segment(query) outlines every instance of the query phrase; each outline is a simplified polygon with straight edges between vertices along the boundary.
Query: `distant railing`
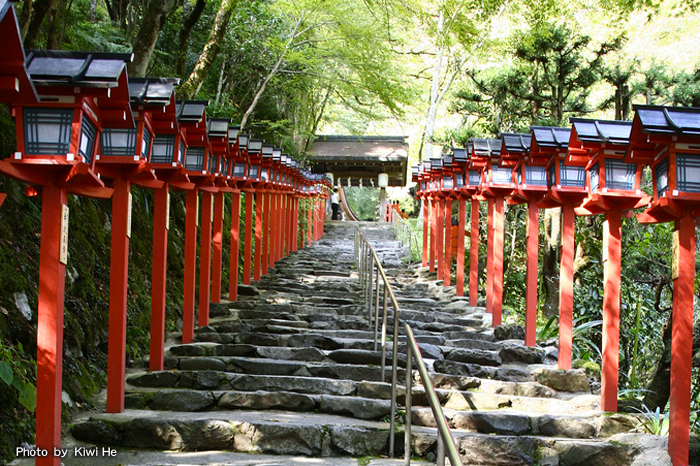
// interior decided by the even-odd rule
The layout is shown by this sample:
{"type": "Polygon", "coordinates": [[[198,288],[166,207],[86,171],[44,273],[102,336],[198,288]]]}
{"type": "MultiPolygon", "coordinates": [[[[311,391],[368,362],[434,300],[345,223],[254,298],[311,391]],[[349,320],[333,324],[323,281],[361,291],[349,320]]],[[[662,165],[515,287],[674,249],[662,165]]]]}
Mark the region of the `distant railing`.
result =
{"type": "MultiPolygon", "coordinates": [[[[358,227],[356,227],[354,244],[355,262],[364,299],[367,304],[370,329],[374,321],[374,350],[377,352],[380,320],[380,285],[383,285],[383,309],[381,323],[381,382],[385,381],[386,336],[388,317],[388,305],[389,299],[394,309],[390,425],[389,456],[393,458],[395,449],[395,420],[397,401],[398,342],[399,332],[400,308],[392,288],[376,252],[366,239],[358,227]]],[[[405,441],[405,464],[410,466],[411,435],[412,380],[413,376],[412,361],[415,361],[425,391],[438,428],[438,466],[445,466],[445,453],[453,466],[462,465],[457,448],[448,426],[436,393],[434,389],[411,328],[407,323],[405,329],[407,340],[406,402],[405,441]]]]}
{"type": "Polygon", "coordinates": [[[414,236],[414,232],[409,223],[399,215],[394,214],[392,217],[391,221],[395,236],[402,244],[404,247],[408,247],[409,254],[408,257],[408,264],[411,266],[413,254],[413,247],[419,243],[414,236]]]}

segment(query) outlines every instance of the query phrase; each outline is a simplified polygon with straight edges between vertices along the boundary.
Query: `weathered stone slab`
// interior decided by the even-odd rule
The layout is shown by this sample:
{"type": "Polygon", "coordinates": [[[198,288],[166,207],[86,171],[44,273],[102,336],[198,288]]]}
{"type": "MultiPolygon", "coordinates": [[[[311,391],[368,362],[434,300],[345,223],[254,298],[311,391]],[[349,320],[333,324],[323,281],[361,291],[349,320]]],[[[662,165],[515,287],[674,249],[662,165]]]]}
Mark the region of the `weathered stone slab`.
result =
{"type": "Polygon", "coordinates": [[[310,411],[316,409],[316,404],[310,396],[297,393],[287,392],[269,392],[265,391],[245,392],[230,391],[223,394],[217,405],[221,409],[237,409],[241,408],[250,409],[280,409],[294,411],[310,411]]]}
{"type": "Polygon", "coordinates": [[[312,394],[351,395],[355,394],[356,390],[355,382],[348,380],[337,380],[325,378],[313,377],[296,377],[274,376],[258,375],[260,376],[241,377],[231,381],[231,386],[234,390],[249,391],[263,390],[270,391],[285,391],[312,394]]]}
{"type": "Polygon", "coordinates": [[[502,364],[502,361],[498,353],[483,350],[473,349],[455,349],[446,355],[446,359],[452,361],[491,366],[498,366],[502,364]]]}
{"type": "Polygon", "coordinates": [[[559,391],[572,392],[577,392],[590,391],[590,387],[588,378],[583,370],[564,370],[540,368],[533,372],[533,375],[538,382],[559,391]]]}
{"type": "Polygon", "coordinates": [[[506,344],[499,352],[500,357],[504,363],[513,362],[522,362],[528,364],[543,364],[546,354],[545,350],[535,347],[529,347],[521,345],[511,344],[506,344]]]}
{"type": "Polygon", "coordinates": [[[226,371],[226,363],[219,358],[211,357],[198,357],[196,358],[180,358],[179,365],[180,370],[187,370],[196,371],[201,370],[226,371]]]}
{"type": "Polygon", "coordinates": [[[530,430],[530,417],[527,415],[502,412],[476,412],[462,412],[456,413],[452,419],[452,423],[455,428],[462,429],[487,434],[518,435],[526,435],[530,430]]]}
{"type": "Polygon", "coordinates": [[[149,407],[154,410],[169,411],[182,411],[186,412],[201,411],[213,406],[216,400],[211,392],[207,392],[181,389],[179,390],[162,390],[154,394],[149,403],[149,407]]]}
{"type": "Polygon", "coordinates": [[[595,438],[597,430],[595,424],[595,420],[583,418],[578,418],[563,416],[542,415],[537,420],[537,430],[542,435],[553,437],[563,437],[577,439],[582,439],[595,438]]]}
{"type": "Polygon", "coordinates": [[[370,420],[379,419],[390,414],[391,404],[390,400],[383,400],[355,397],[346,397],[327,395],[320,395],[319,410],[326,413],[348,415],[360,419],[368,419],[370,420]]]}

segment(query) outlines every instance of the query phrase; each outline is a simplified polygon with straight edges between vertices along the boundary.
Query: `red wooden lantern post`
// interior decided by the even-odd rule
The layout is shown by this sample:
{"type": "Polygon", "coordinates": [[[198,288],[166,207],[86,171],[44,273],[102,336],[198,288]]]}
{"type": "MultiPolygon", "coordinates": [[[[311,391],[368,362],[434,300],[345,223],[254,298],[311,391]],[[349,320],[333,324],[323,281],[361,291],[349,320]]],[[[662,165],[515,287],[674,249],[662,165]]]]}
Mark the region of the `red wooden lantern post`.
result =
{"type": "MultiPolygon", "coordinates": [[[[127,299],[129,241],[131,234],[131,185],[134,184],[155,189],[161,189],[164,183],[157,179],[149,162],[153,137],[153,130],[150,115],[142,105],[136,113],[136,125],[130,117],[127,125],[117,112],[112,118],[103,118],[101,122],[102,130],[99,140],[99,148],[96,157],[96,170],[102,178],[111,179],[114,190],[112,201],[112,227],[110,273],[109,327],[107,390],[107,411],[115,413],[124,411],[124,398],[126,351],[127,299]]],[[[113,96],[107,102],[113,107],[123,102],[113,96]]],[[[124,113],[121,108],[114,108],[113,111],[124,113]]]]}
{"type": "Polygon", "coordinates": [[[37,369],[36,446],[49,452],[49,456],[37,458],[37,465],[60,465],[60,458],[53,456],[54,448],[60,448],[63,327],[65,268],[68,257],[68,193],[108,199],[113,191],[105,187],[94,171],[96,143],[102,121],[121,114],[125,124],[133,125],[129,106],[103,109],[98,103],[104,103],[110,94],[123,105],[128,99],[125,65],[132,57],[125,54],[91,54],[72,52],[32,52],[25,62],[14,13],[9,3],[0,4],[0,37],[5,47],[0,66],[0,98],[11,100],[17,131],[17,151],[7,159],[0,161],[0,172],[40,188],[42,196],[42,217],[39,274],[37,336],[37,369]],[[33,84],[44,101],[37,103],[33,84]]]}
{"type": "Polygon", "coordinates": [[[233,126],[229,128],[229,140],[231,160],[230,177],[229,185],[232,186],[231,238],[230,253],[229,301],[236,301],[237,297],[239,272],[240,216],[241,194],[241,190],[245,184],[247,172],[247,148],[248,136],[240,133],[240,126],[233,126]]]}
{"type": "MultiPolygon", "coordinates": [[[[478,164],[473,164],[472,155],[473,146],[470,142],[465,149],[452,149],[459,166],[461,169],[461,178],[455,182],[458,183],[463,182],[462,186],[457,187],[460,197],[465,199],[471,199],[471,209],[470,216],[471,220],[470,233],[470,258],[469,281],[469,300],[470,306],[476,306],[478,295],[478,256],[479,234],[479,202],[484,199],[477,194],[479,189],[480,176],[478,164]]],[[[466,215],[466,204],[464,208],[466,215]]]]}
{"type": "Polygon", "coordinates": [[[647,163],[651,166],[653,183],[653,200],[649,208],[636,218],[643,223],[674,222],[672,277],[673,291],[670,414],[669,439],[668,448],[674,466],[687,465],[689,461],[689,435],[692,359],[694,285],[695,279],[696,220],[700,213],[700,109],[641,106],[636,106],[630,143],[624,162],[647,163]]]}
{"type": "Polygon", "coordinates": [[[441,193],[444,200],[444,210],[445,214],[444,223],[444,261],[443,282],[444,286],[450,286],[451,282],[451,278],[452,246],[451,242],[452,216],[452,204],[456,196],[454,181],[453,156],[451,152],[443,155],[443,169],[441,178],[441,193]]]}
{"type": "Polygon", "coordinates": [[[431,163],[429,159],[421,163],[421,178],[423,185],[422,189],[424,202],[424,250],[423,255],[425,256],[430,272],[435,272],[435,228],[436,210],[433,197],[434,185],[431,174],[431,163]]]}
{"type": "Polygon", "coordinates": [[[254,237],[253,280],[258,281],[261,279],[262,241],[262,221],[264,198],[263,200],[264,193],[259,190],[259,184],[261,172],[262,155],[261,155],[263,140],[251,139],[248,142],[247,154],[248,152],[248,170],[246,188],[246,231],[245,258],[248,263],[247,269],[249,274],[245,273],[246,266],[244,262],[244,283],[250,284],[250,257],[253,247],[250,234],[252,229],[254,229],[254,237]],[[252,218],[253,208],[255,212],[254,224],[252,218]]]}
{"type": "MultiPolygon", "coordinates": [[[[450,156],[453,169],[453,195],[458,203],[458,219],[456,243],[456,296],[463,296],[464,292],[464,269],[465,263],[464,248],[466,209],[466,200],[470,198],[470,195],[464,191],[465,185],[465,168],[467,164],[469,155],[466,149],[460,148],[453,148],[450,156]]],[[[454,249],[453,245],[450,249],[454,249]]]]}
{"type": "Polygon", "coordinates": [[[504,222],[504,207],[505,197],[513,191],[514,187],[512,180],[512,167],[499,167],[500,153],[502,143],[501,139],[473,139],[472,158],[472,166],[482,166],[480,189],[481,195],[488,200],[489,208],[487,243],[487,279],[486,304],[487,312],[493,313],[493,326],[499,326],[502,320],[503,274],[504,222]]]}
{"type": "Polygon", "coordinates": [[[234,190],[228,186],[229,151],[228,126],[231,120],[226,118],[212,118],[207,121],[207,128],[214,165],[215,183],[219,190],[213,194],[212,252],[211,279],[211,302],[218,304],[221,300],[221,280],[223,268],[223,226],[224,204],[224,193],[228,193],[234,190]]]}
{"type": "Polygon", "coordinates": [[[209,143],[205,108],[209,101],[178,101],[177,106],[178,120],[185,133],[186,143],[186,151],[184,155],[184,164],[189,180],[198,187],[194,190],[188,191],[186,206],[184,295],[183,304],[183,343],[188,343],[192,341],[194,330],[196,271],[196,244],[199,212],[198,192],[202,191],[202,202],[199,286],[199,315],[198,322],[200,326],[208,325],[210,295],[211,251],[212,194],[218,190],[214,185],[213,157],[209,143]]]}
{"type": "Polygon", "coordinates": [[[272,267],[274,252],[274,247],[272,237],[274,230],[272,226],[275,217],[274,212],[276,208],[276,200],[274,195],[272,179],[273,173],[272,162],[273,146],[269,145],[263,145],[261,152],[262,156],[261,175],[259,189],[264,195],[263,225],[262,238],[262,255],[261,259],[262,271],[263,276],[267,275],[269,267],[272,267]]]}
{"type": "Polygon", "coordinates": [[[532,136],[528,134],[511,134],[503,133],[502,159],[508,158],[515,162],[514,173],[515,188],[508,202],[512,204],[526,203],[528,208],[527,232],[526,279],[526,306],[525,329],[525,345],[530,346],[536,346],[536,331],[538,296],[539,215],[539,209],[537,204],[547,194],[547,177],[545,167],[547,161],[546,157],[531,155],[530,150],[532,136]]]}
{"type": "Polygon", "coordinates": [[[651,198],[642,192],[640,188],[643,164],[622,162],[628,146],[632,122],[591,120],[572,118],[573,129],[570,140],[567,160],[579,157],[588,161],[586,183],[588,195],[576,211],[577,215],[592,215],[604,213],[603,252],[604,281],[601,397],[601,408],[605,411],[617,412],[618,375],[619,371],[620,296],[621,242],[621,219],[624,212],[647,205],[651,198]]]}
{"type": "Polygon", "coordinates": [[[423,268],[428,266],[429,241],[429,223],[430,217],[429,200],[426,193],[427,183],[425,176],[424,164],[421,163],[413,168],[412,179],[416,184],[416,198],[420,200],[422,212],[423,229],[422,250],[421,259],[423,268]]]}
{"type": "Polygon", "coordinates": [[[444,275],[444,255],[443,246],[445,205],[442,190],[442,173],[443,167],[441,158],[430,158],[431,169],[430,173],[431,187],[431,203],[433,210],[431,226],[431,231],[432,235],[431,240],[431,246],[433,253],[431,261],[435,262],[434,266],[436,271],[438,280],[442,280],[444,275]]]}
{"type": "Polygon", "coordinates": [[[547,164],[548,188],[547,194],[539,204],[540,208],[561,207],[562,217],[562,236],[560,265],[559,326],[559,368],[568,370],[572,368],[573,280],[575,217],[574,208],[579,205],[586,195],[585,186],[585,161],[578,161],[579,165],[564,165],[571,130],[569,128],[531,127],[533,138],[531,145],[531,155],[548,153],[549,157],[547,164]]]}
{"type": "Polygon", "coordinates": [[[163,370],[164,364],[166,283],[167,279],[167,252],[169,221],[169,188],[191,190],[195,186],[188,179],[184,169],[182,157],[184,150],[180,151],[182,136],[176,116],[175,99],[173,88],[180,79],[150,79],[130,79],[129,86],[132,102],[132,109],[139,115],[142,111],[150,123],[153,133],[151,147],[150,164],[156,175],[157,179],[163,182],[163,186],[154,190],[154,210],[151,309],[151,325],[149,367],[151,371],[163,370]]]}

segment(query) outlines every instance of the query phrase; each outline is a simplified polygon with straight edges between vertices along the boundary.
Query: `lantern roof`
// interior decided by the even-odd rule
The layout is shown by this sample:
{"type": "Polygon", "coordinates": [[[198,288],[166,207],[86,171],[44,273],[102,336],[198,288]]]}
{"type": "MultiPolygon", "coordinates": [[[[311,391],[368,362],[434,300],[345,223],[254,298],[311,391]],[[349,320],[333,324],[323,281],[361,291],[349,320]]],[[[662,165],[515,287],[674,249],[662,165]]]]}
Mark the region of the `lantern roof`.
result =
{"type": "Polygon", "coordinates": [[[229,124],[232,120],[228,118],[211,118],[207,120],[207,129],[209,137],[214,138],[226,138],[229,134],[229,124]]]}
{"type": "Polygon", "coordinates": [[[632,122],[627,121],[586,119],[576,118],[570,118],[573,128],[574,134],[570,142],[573,142],[575,137],[580,143],[609,144],[621,145],[629,144],[632,122]]]}
{"type": "Polygon", "coordinates": [[[646,133],[650,133],[675,135],[700,136],[700,108],[686,107],[668,107],[635,105],[634,108],[636,112],[635,121],[639,124],[642,131],[646,133]]]}
{"type": "Polygon", "coordinates": [[[532,134],[531,145],[531,153],[536,152],[536,149],[546,148],[553,149],[566,149],[568,146],[571,133],[571,128],[557,127],[533,126],[529,126],[532,134]]]}
{"type": "Polygon", "coordinates": [[[209,101],[205,100],[180,100],[176,102],[176,109],[177,119],[182,122],[192,122],[199,123],[206,119],[206,108],[209,104],[209,101]]]}
{"type": "Polygon", "coordinates": [[[174,102],[174,87],[180,83],[180,78],[155,78],[149,77],[147,78],[129,78],[129,91],[132,104],[151,106],[166,106],[174,102]]]}
{"type": "Polygon", "coordinates": [[[464,165],[468,162],[471,150],[470,145],[466,148],[452,148],[453,163],[458,164],[464,165]]]}
{"type": "Polygon", "coordinates": [[[0,101],[17,104],[37,102],[38,98],[36,91],[25,64],[26,58],[16,17],[11,2],[4,0],[0,0],[0,41],[3,45],[3,55],[0,61],[0,75],[14,77],[14,82],[9,86],[0,86],[0,101]]]}
{"type": "Polygon", "coordinates": [[[516,165],[518,159],[529,155],[532,136],[528,133],[502,133],[502,140],[500,164],[503,166],[512,166],[516,165]]]}
{"type": "Polygon", "coordinates": [[[500,157],[501,151],[502,139],[482,139],[474,138],[471,140],[473,145],[472,152],[473,156],[479,158],[496,158],[500,157]]]}
{"type": "Polygon", "coordinates": [[[240,127],[239,125],[235,125],[233,126],[229,126],[228,129],[228,135],[230,143],[233,144],[237,142],[238,135],[240,131],[240,127]]]}
{"type": "Polygon", "coordinates": [[[26,67],[33,81],[36,86],[68,86],[106,88],[112,88],[120,86],[122,77],[126,80],[126,63],[133,61],[133,53],[114,53],[63,51],[33,50],[28,53],[25,63],[26,67]]]}
{"type": "Polygon", "coordinates": [[[529,153],[531,142],[531,134],[527,133],[502,133],[502,139],[501,154],[506,154],[520,155],[529,153]]]}

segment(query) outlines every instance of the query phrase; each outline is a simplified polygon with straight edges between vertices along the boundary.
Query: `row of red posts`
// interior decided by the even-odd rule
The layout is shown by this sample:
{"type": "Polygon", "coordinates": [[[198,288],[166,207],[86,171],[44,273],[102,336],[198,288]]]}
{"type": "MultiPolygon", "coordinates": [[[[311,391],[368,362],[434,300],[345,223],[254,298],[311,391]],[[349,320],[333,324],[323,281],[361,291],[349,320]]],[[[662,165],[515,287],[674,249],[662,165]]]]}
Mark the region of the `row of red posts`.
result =
{"type": "Polygon", "coordinates": [[[227,119],[206,117],[207,101],[176,101],[174,88],[180,80],[158,78],[128,79],[126,70],[131,54],[40,51],[23,51],[12,5],[0,0],[0,42],[6,44],[0,62],[0,102],[9,103],[16,123],[17,151],[0,162],[0,173],[30,184],[26,192],[42,196],[42,213],[38,300],[36,446],[49,452],[49,456],[36,459],[38,465],[60,465],[60,459],[53,456],[54,448],[60,448],[63,323],[65,268],[68,258],[68,194],[112,199],[108,361],[107,412],[124,411],[128,261],[131,226],[132,184],[154,190],[154,214],[150,370],[163,370],[170,190],[186,190],[185,265],[182,342],[192,342],[195,325],[195,295],[199,290],[198,326],[208,325],[210,302],[219,302],[222,295],[222,236],[225,194],[231,194],[231,230],[229,300],[237,299],[238,280],[239,223],[241,194],[245,194],[243,284],[260,279],[279,259],[321,237],[330,181],[323,175],[315,175],[278,149],[242,132],[227,119]],[[198,225],[200,229],[199,284],[196,280],[198,225]]]}
{"type": "Polygon", "coordinates": [[[471,200],[471,227],[469,289],[470,305],[477,305],[478,287],[479,203],[486,200],[488,207],[486,308],[493,316],[493,326],[501,324],[503,270],[504,204],[528,204],[525,343],[533,347],[536,343],[539,208],[561,207],[562,213],[562,234],[560,268],[559,331],[559,369],[572,369],[573,276],[575,215],[605,215],[603,242],[604,277],[601,406],[604,411],[617,411],[620,311],[621,218],[633,216],[632,209],[647,208],[636,217],[642,223],[674,222],[673,263],[673,311],[669,450],[674,465],[688,465],[694,281],[695,277],[695,224],[700,212],[700,108],[637,106],[633,122],[570,118],[571,128],[532,126],[530,134],[503,134],[501,139],[473,139],[467,148],[456,148],[441,158],[432,158],[413,168],[413,180],[418,183],[417,194],[423,202],[423,263],[449,286],[452,255],[449,231],[453,200],[459,203],[458,213],[456,286],[458,296],[464,293],[464,248],[466,201],[471,200]],[[651,167],[653,195],[647,195],[640,187],[645,166],[651,167]]]}

